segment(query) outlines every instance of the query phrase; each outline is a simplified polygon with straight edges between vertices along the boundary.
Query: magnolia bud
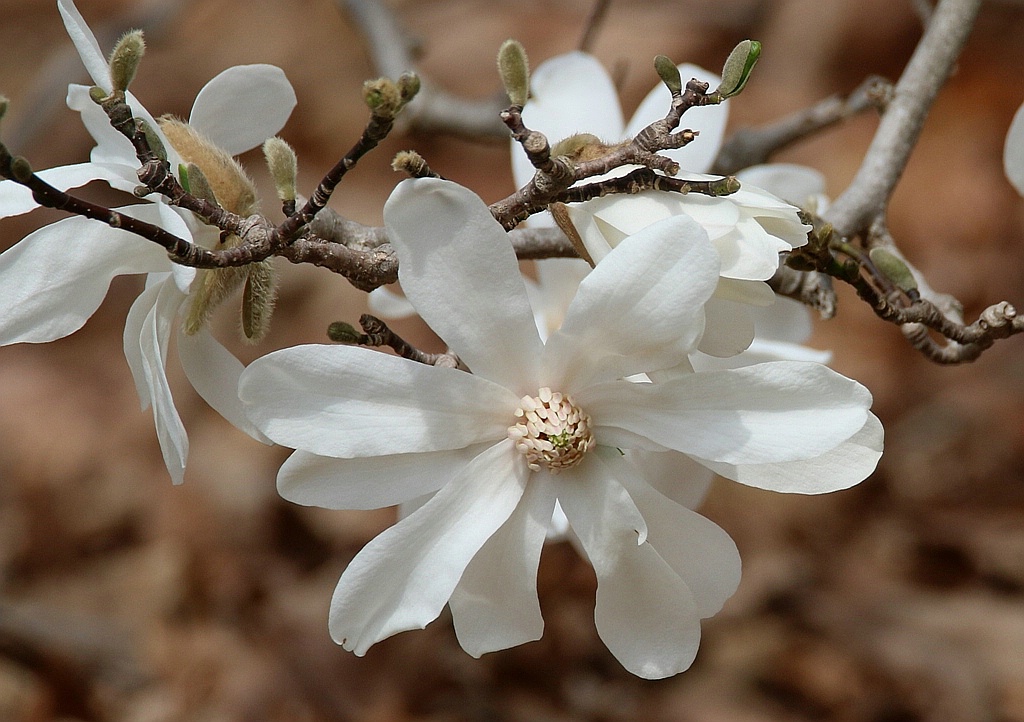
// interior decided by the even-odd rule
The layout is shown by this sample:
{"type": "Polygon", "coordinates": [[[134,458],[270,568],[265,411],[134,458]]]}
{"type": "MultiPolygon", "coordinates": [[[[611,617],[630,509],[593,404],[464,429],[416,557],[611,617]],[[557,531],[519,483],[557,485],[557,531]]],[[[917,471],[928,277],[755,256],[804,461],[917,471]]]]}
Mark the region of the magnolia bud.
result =
{"type": "Polygon", "coordinates": [[[421,82],[418,75],[412,72],[408,72],[403,74],[399,77],[398,84],[399,92],[403,105],[407,104],[417,95],[421,88],[421,82]]]}
{"type": "Polygon", "coordinates": [[[740,93],[749,79],[751,73],[760,55],[761,49],[760,42],[747,39],[741,42],[733,49],[726,61],[722,73],[722,81],[715,93],[722,100],[732,97],[740,93]]]}
{"type": "Polygon", "coordinates": [[[142,30],[132,30],[122,36],[111,53],[109,60],[109,67],[114,91],[126,91],[135,75],[145,51],[145,45],[142,30]]]}
{"type": "Polygon", "coordinates": [[[297,157],[295,152],[288,143],[278,137],[273,137],[266,140],[263,146],[263,152],[279,199],[283,202],[295,201],[296,197],[297,175],[297,157]]]}
{"type": "Polygon", "coordinates": [[[102,88],[98,86],[93,86],[89,91],[89,98],[95,103],[99,105],[104,103],[109,97],[108,93],[102,88]]]}
{"type": "Polygon", "coordinates": [[[896,255],[881,246],[870,249],[869,254],[870,259],[877,269],[881,273],[898,288],[905,293],[915,292],[919,289],[916,280],[906,263],[896,255]]]}
{"type": "Polygon", "coordinates": [[[682,87],[682,82],[679,70],[675,63],[665,55],[657,55],[654,60],[654,65],[657,73],[673,96],[680,95],[682,87]]]}
{"type": "Polygon", "coordinates": [[[10,169],[14,180],[20,183],[26,183],[31,179],[33,172],[30,162],[25,157],[19,156],[14,156],[10,162],[10,169]]]}
{"type": "Polygon", "coordinates": [[[362,335],[353,328],[350,324],[343,322],[334,322],[328,327],[327,334],[330,340],[340,343],[347,344],[357,344],[362,335]]]}
{"type": "Polygon", "coordinates": [[[395,117],[403,104],[399,87],[395,82],[387,78],[377,78],[379,79],[365,81],[363,85],[363,100],[375,116],[395,117]]]}
{"type": "Polygon", "coordinates": [[[529,96],[529,70],[528,59],[522,45],[514,39],[508,39],[500,47],[497,58],[497,63],[500,77],[512,105],[521,107],[525,105],[529,96]]]}
{"type": "Polygon", "coordinates": [[[241,323],[244,336],[249,342],[257,343],[264,337],[269,329],[271,317],[276,300],[276,279],[273,266],[270,259],[250,265],[243,289],[241,312],[241,323]]]}

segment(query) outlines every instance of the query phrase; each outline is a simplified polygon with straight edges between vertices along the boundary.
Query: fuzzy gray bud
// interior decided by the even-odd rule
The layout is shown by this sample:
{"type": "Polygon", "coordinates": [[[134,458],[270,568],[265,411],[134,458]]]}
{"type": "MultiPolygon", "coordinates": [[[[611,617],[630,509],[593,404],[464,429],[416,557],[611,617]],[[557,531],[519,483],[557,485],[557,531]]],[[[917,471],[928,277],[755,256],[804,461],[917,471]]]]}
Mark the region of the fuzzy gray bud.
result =
{"type": "Polygon", "coordinates": [[[145,51],[145,45],[142,30],[132,30],[122,36],[111,53],[109,60],[109,67],[114,91],[126,91],[134,78],[145,51]]]}
{"type": "Polygon", "coordinates": [[[654,65],[657,73],[661,79],[673,96],[680,95],[682,87],[682,80],[677,66],[671,59],[664,55],[657,55],[654,60],[654,65]]]}
{"type": "Polygon", "coordinates": [[[512,105],[521,107],[525,105],[529,96],[529,82],[530,78],[528,60],[527,56],[523,47],[519,42],[513,39],[508,39],[500,47],[497,58],[497,63],[500,77],[512,105]]]}
{"type": "Polygon", "coordinates": [[[747,39],[739,43],[730,54],[723,67],[721,84],[715,92],[722,100],[735,96],[741,92],[749,79],[751,73],[761,53],[761,46],[760,42],[747,39]]]}

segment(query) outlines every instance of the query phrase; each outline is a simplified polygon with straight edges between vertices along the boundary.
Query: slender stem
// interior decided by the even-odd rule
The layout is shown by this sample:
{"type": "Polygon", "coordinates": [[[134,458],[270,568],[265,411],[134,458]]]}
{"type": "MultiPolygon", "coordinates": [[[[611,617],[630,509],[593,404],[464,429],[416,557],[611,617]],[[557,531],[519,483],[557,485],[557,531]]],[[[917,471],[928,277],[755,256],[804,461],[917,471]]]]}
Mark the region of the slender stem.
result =
{"type": "Polygon", "coordinates": [[[949,76],[961,49],[966,41],[980,7],[981,0],[941,0],[934,12],[926,30],[895,88],[893,96],[858,172],[851,184],[834,202],[825,216],[840,235],[850,237],[866,229],[873,219],[882,214],[918,139],[925,119],[938,92],[949,76]]]}

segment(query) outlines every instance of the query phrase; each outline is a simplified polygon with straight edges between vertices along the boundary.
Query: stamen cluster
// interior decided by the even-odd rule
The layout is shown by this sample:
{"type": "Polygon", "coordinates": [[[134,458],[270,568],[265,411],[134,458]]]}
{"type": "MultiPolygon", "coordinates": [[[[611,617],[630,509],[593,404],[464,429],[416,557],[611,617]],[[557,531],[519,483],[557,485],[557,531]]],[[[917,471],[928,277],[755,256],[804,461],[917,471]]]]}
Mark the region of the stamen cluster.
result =
{"type": "Polygon", "coordinates": [[[535,471],[545,468],[553,473],[577,465],[594,441],[590,426],[590,417],[572,402],[570,398],[543,386],[536,396],[524,396],[514,414],[518,421],[508,429],[508,437],[515,441],[517,449],[526,456],[529,468],[535,471]]]}

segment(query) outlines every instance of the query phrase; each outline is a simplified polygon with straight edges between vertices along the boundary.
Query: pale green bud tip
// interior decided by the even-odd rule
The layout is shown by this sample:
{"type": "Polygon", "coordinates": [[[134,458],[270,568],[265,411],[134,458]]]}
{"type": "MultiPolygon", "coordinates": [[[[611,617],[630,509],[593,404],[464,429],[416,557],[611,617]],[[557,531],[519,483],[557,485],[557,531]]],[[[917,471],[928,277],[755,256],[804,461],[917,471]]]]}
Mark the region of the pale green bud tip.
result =
{"type": "Polygon", "coordinates": [[[682,88],[682,80],[678,69],[676,65],[671,59],[664,55],[657,55],[654,60],[654,65],[657,73],[672,94],[676,95],[680,93],[682,88]]]}
{"type": "Polygon", "coordinates": [[[349,344],[357,344],[361,335],[350,324],[343,322],[335,322],[329,325],[327,333],[330,340],[340,343],[349,344]]]}
{"type": "Polygon", "coordinates": [[[102,104],[109,96],[107,92],[102,88],[98,86],[93,86],[89,91],[89,96],[92,101],[97,104],[102,104]]]}
{"type": "Polygon", "coordinates": [[[906,263],[893,253],[882,247],[875,247],[870,250],[869,257],[876,268],[898,288],[904,292],[916,291],[918,287],[916,280],[906,263]]]}
{"type": "Polygon", "coordinates": [[[529,96],[529,79],[530,81],[528,58],[522,45],[514,39],[508,39],[500,47],[497,58],[498,69],[503,85],[512,105],[521,107],[525,105],[529,96]]]}
{"type": "Polygon", "coordinates": [[[145,44],[142,31],[138,30],[132,30],[123,35],[116,45],[110,56],[109,65],[114,90],[126,91],[135,75],[145,51],[145,44]]]}
{"type": "Polygon", "coordinates": [[[761,52],[761,42],[750,40],[744,40],[737,45],[730,54],[725,63],[722,73],[722,81],[716,92],[723,100],[736,95],[740,93],[748,81],[752,71],[758,60],[761,52]]]}
{"type": "Polygon", "coordinates": [[[297,173],[297,155],[290,145],[279,137],[273,137],[266,140],[263,146],[263,152],[271,175],[273,179],[278,197],[281,201],[293,201],[296,197],[297,173]]]}
{"type": "Polygon", "coordinates": [[[29,181],[33,173],[31,165],[27,159],[21,156],[14,156],[10,162],[10,169],[13,177],[17,182],[25,183],[29,181]]]}

